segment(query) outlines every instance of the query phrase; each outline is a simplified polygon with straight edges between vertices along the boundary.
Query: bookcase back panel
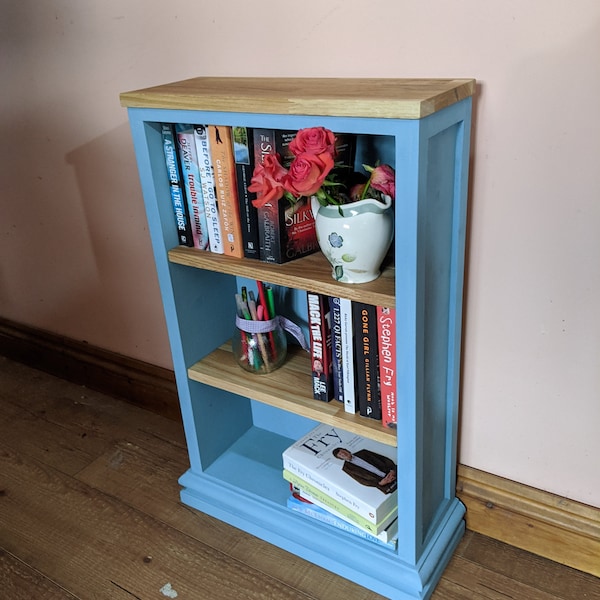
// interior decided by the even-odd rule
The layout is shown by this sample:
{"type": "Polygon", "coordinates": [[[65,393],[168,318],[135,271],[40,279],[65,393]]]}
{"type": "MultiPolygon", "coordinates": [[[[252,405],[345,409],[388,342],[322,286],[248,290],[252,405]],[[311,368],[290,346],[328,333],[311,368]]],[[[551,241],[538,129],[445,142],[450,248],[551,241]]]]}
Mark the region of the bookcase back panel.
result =
{"type": "Polygon", "coordinates": [[[236,287],[234,279],[221,273],[204,271],[178,265],[170,265],[170,275],[172,286],[172,292],[178,316],[176,324],[183,348],[182,352],[186,368],[214,349],[215,345],[219,345],[231,338],[235,325],[235,299],[236,287]]]}
{"type": "Polygon", "coordinates": [[[187,442],[199,455],[198,463],[191,462],[192,471],[199,472],[209,468],[217,460],[242,436],[253,426],[252,410],[250,400],[244,397],[197,382],[188,380],[186,384],[189,390],[191,400],[189,405],[182,406],[182,413],[184,418],[194,423],[193,433],[188,437],[187,442]]]}
{"type": "Polygon", "coordinates": [[[316,426],[318,422],[314,420],[289,412],[282,411],[275,407],[270,406],[261,402],[252,401],[252,410],[253,424],[260,428],[294,440],[298,439],[316,426]]]}
{"type": "Polygon", "coordinates": [[[287,437],[257,427],[253,427],[237,438],[233,444],[212,463],[205,473],[235,488],[257,496],[265,501],[272,502],[284,506],[290,493],[289,486],[282,477],[281,454],[296,439],[287,437]]]}

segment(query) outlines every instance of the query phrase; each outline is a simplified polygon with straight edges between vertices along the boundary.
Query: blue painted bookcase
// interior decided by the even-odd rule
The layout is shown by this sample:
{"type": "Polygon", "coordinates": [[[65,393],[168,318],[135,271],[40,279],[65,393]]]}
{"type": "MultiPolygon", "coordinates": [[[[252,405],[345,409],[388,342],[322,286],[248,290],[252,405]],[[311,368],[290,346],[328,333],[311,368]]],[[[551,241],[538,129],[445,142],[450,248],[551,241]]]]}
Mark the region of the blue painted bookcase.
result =
{"type": "Polygon", "coordinates": [[[455,496],[457,430],[466,208],[472,95],[476,86],[472,79],[298,79],[198,78],[121,94],[121,103],[128,111],[167,324],[191,466],[180,478],[182,502],[392,599],[429,598],[464,530],[464,508],[455,496]],[[162,122],[209,124],[286,129],[323,126],[337,132],[356,133],[396,168],[395,235],[393,259],[379,279],[361,286],[334,282],[320,252],[282,265],[228,257],[178,246],[159,129],[162,122]],[[233,299],[241,278],[259,279],[285,288],[300,298],[309,290],[396,308],[398,423],[396,430],[383,428],[379,422],[346,413],[338,402],[324,403],[312,400],[308,357],[293,348],[284,367],[270,375],[249,375],[235,364],[228,343],[232,334],[235,311],[233,299]],[[397,550],[382,547],[296,514],[285,507],[290,488],[282,477],[281,451],[320,421],[384,442],[397,448],[399,537],[397,550]]]}

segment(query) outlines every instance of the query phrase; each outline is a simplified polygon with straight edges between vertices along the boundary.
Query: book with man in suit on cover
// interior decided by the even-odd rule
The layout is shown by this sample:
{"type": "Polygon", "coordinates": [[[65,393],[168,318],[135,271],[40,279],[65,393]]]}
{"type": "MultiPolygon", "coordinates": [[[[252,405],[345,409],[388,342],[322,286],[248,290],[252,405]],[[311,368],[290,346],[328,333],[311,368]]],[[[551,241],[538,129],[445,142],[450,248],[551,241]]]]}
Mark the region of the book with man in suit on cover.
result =
{"type": "Polygon", "coordinates": [[[377,534],[397,516],[397,468],[395,463],[396,453],[394,448],[377,441],[325,424],[320,424],[290,446],[283,453],[284,478],[295,485],[321,499],[332,499],[331,506],[355,522],[366,523],[370,532],[377,534]]]}

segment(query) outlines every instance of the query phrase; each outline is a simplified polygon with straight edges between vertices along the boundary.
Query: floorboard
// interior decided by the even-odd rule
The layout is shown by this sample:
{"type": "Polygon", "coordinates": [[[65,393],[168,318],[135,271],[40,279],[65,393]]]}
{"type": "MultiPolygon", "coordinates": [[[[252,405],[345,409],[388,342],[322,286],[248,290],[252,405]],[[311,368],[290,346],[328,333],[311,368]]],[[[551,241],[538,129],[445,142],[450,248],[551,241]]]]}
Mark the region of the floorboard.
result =
{"type": "Polygon", "coordinates": [[[48,600],[76,600],[77,597],[55,584],[49,579],[22,562],[0,547],[0,597],[12,600],[30,600],[37,598],[48,600]]]}
{"type": "MultiPolygon", "coordinates": [[[[197,600],[317,600],[335,598],[347,600],[383,600],[378,595],[181,504],[177,477],[188,468],[182,424],[0,357],[0,597],[15,600],[45,599],[123,600],[177,597],[197,600]]],[[[600,600],[599,579],[467,531],[433,596],[433,600],[499,599],[548,600],[600,600]]]]}

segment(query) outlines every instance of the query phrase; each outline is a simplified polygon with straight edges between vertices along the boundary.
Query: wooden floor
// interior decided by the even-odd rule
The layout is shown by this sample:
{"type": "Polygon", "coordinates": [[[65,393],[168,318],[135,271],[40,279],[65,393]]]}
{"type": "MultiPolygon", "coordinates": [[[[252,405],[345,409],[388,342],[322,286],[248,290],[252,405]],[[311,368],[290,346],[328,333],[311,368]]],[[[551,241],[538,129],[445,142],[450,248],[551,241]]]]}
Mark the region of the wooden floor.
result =
{"type": "MultiPolygon", "coordinates": [[[[295,600],[319,599],[376,600],[379,596],[237,530],[186,507],[179,503],[177,477],[188,467],[181,424],[0,357],[0,598],[5,600],[114,599],[244,600],[249,599],[295,600]]],[[[600,600],[600,580],[468,531],[432,597],[436,600],[474,599],[573,600],[600,600]]]]}

